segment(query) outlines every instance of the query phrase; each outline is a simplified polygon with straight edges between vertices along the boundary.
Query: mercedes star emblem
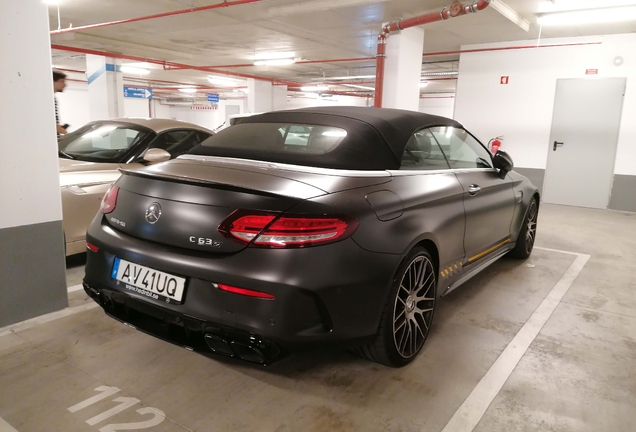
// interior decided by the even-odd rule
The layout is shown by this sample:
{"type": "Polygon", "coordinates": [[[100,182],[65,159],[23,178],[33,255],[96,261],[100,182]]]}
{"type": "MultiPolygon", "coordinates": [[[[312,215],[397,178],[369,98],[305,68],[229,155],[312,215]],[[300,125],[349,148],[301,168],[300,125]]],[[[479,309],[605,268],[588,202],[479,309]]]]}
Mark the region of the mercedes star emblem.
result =
{"type": "Polygon", "coordinates": [[[145,213],[145,217],[148,223],[153,224],[155,224],[159,219],[162,213],[161,207],[159,203],[154,202],[147,208],[145,213]]]}

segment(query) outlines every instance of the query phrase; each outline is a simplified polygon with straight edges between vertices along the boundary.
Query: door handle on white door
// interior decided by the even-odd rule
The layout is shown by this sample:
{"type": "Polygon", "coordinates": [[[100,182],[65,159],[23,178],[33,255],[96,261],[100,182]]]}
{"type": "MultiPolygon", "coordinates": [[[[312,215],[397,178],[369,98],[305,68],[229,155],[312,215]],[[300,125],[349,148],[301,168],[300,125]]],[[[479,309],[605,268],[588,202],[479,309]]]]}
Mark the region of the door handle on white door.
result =
{"type": "Polygon", "coordinates": [[[554,141],[553,146],[553,151],[556,151],[558,146],[562,146],[565,144],[562,142],[554,141]]]}
{"type": "Polygon", "coordinates": [[[473,196],[480,192],[481,191],[481,187],[479,185],[471,184],[468,189],[469,194],[472,196],[473,196]]]}

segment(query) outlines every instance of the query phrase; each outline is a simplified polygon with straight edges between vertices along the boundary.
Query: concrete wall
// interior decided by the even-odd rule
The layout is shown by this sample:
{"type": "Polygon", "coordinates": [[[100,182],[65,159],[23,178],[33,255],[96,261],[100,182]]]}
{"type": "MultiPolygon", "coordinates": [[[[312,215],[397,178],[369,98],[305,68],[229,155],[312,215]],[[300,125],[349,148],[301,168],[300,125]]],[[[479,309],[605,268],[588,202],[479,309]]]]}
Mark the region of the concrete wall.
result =
{"type": "MultiPolygon", "coordinates": [[[[517,166],[542,171],[546,169],[557,79],[567,78],[626,77],[627,81],[615,168],[615,179],[610,208],[636,211],[636,194],[633,189],[624,189],[636,184],[636,119],[636,34],[556,39],[540,41],[542,45],[559,44],[590,44],[586,45],[469,53],[461,54],[455,106],[455,118],[462,122],[486,142],[494,136],[505,135],[502,148],[511,153],[517,166]],[[618,55],[624,59],[623,64],[617,67],[613,61],[618,55]],[[509,85],[499,84],[502,76],[509,76],[509,85]],[[586,75],[587,69],[598,69],[598,75],[586,75]]],[[[463,50],[507,46],[536,45],[536,41],[518,41],[513,43],[463,46],[463,50]]]]}
{"type": "Polygon", "coordinates": [[[455,101],[454,94],[442,94],[438,95],[433,95],[421,97],[419,104],[419,111],[425,113],[442,116],[450,118],[453,118],[454,114],[455,101]]]}
{"type": "Polygon", "coordinates": [[[58,101],[58,108],[60,123],[64,124],[66,123],[70,125],[68,131],[70,132],[82,126],[90,121],[88,87],[85,83],[78,83],[67,80],[67,86],[64,92],[55,94],[58,101]]]}

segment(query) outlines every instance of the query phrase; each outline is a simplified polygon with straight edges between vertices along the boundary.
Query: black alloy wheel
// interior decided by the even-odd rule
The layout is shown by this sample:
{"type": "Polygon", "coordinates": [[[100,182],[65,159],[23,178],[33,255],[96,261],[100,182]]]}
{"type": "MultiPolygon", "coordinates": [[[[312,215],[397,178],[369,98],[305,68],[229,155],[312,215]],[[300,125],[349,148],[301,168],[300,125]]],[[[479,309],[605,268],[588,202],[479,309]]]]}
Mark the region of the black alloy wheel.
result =
{"type": "Polygon", "coordinates": [[[536,238],[538,215],[538,203],[536,198],[533,198],[530,203],[524,220],[521,226],[515,248],[510,253],[514,258],[526,259],[531,255],[536,238]]]}
{"type": "Polygon", "coordinates": [[[355,351],[370,360],[392,367],[401,367],[412,361],[422,349],[430,330],[434,314],[436,298],[437,276],[433,261],[427,250],[421,247],[416,247],[409,254],[400,269],[393,285],[383,312],[376,339],[370,344],[355,351]]]}

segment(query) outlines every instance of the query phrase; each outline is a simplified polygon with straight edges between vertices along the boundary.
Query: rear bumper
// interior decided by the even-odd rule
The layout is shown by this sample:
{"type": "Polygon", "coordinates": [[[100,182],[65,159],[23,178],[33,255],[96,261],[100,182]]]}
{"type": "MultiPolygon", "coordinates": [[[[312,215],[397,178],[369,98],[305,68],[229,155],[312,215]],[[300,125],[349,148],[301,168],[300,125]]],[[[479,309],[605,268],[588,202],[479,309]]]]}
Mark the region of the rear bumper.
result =
{"type": "Polygon", "coordinates": [[[209,352],[238,358],[255,363],[267,364],[273,361],[280,353],[280,348],[274,343],[260,336],[233,328],[224,326],[214,322],[209,322],[145,303],[120,292],[106,289],[98,289],[84,283],[84,288],[87,294],[100,305],[109,316],[134,328],[190,350],[204,353],[209,352]]]}
{"type": "Polygon", "coordinates": [[[375,335],[388,291],[401,256],[368,252],[349,239],[333,244],[303,249],[271,249],[247,248],[237,254],[210,254],[164,246],[131,237],[114,230],[97,216],[88,231],[87,240],[100,248],[98,252],[88,252],[84,283],[88,293],[112,316],[156,336],[196,349],[195,343],[184,339],[166,337],[162,332],[171,328],[203,338],[204,349],[218,336],[229,344],[236,340],[240,350],[246,339],[261,341],[260,351],[266,360],[280,348],[289,349],[326,344],[333,345],[350,345],[362,342],[375,335]],[[128,290],[110,276],[115,256],[158,270],[187,278],[183,304],[168,304],[128,290]],[[221,283],[272,294],[277,298],[269,300],[248,297],[219,290],[212,283],[221,283]],[[138,319],[144,317],[145,325],[138,319]],[[228,337],[238,334],[241,338],[228,337]]]}

